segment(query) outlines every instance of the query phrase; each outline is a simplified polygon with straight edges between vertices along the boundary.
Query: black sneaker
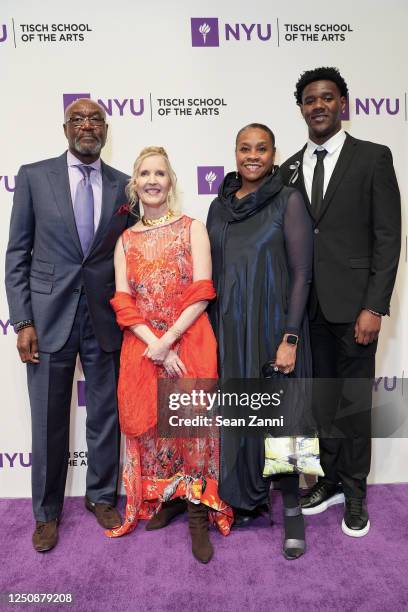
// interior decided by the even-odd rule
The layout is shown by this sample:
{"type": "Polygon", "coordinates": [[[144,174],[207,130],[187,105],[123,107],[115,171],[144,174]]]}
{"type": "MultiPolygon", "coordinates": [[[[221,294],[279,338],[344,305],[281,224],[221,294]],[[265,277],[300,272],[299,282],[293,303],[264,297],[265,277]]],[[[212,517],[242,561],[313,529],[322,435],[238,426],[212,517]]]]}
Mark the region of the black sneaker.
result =
{"type": "Polygon", "coordinates": [[[370,528],[370,523],[365,501],[364,499],[358,498],[346,498],[344,517],[342,523],[342,530],[344,534],[353,537],[362,537],[366,535],[370,528]]]}
{"type": "Polygon", "coordinates": [[[333,486],[328,484],[323,481],[318,481],[306,495],[300,498],[300,503],[303,515],[312,515],[324,512],[326,510],[331,506],[337,504],[344,503],[344,495],[341,487],[337,485],[333,486]]]}

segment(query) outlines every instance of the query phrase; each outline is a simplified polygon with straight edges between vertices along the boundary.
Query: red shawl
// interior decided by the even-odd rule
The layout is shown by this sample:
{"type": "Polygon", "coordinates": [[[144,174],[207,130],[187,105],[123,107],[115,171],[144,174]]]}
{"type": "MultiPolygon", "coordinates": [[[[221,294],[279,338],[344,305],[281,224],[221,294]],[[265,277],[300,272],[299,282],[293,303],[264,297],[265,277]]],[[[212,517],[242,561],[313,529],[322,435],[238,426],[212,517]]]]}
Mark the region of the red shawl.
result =
{"type": "MultiPolygon", "coordinates": [[[[116,318],[121,329],[125,329],[121,353],[118,395],[120,425],[122,432],[129,436],[138,436],[157,424],[157,378],[167,376],[162,367],[154,365],[150,359],[142,356],[147,345],[126,328],[139,324],[146,324],[158,338],[162,336],[141,315],[132,296],[124,292],[116,292],[110,302],[116,314],[116,318]]],[[[202,313],[183,335],[180,341],[178,353],[187,370],[186,378],[217,378],[216,341],[206,313],[202,313]]],[[[179,314],[187,307],[199,301],[215,299],[216,294],[211,280],[202,280],[192,283],[184,293],[179,314]]]]}

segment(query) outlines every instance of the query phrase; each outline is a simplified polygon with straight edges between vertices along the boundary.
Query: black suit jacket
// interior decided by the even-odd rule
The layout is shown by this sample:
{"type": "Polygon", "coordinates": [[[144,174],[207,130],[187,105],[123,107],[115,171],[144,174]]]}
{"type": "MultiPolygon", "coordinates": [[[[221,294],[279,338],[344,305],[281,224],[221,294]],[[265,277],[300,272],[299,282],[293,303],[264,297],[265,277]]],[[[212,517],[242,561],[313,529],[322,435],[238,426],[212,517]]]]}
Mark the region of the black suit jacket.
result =
{"type": "Polygon", "coordinates": [[[109,302],[115,291],[113,256],[116,241],[129,224],[129,213],[123,205],[126,201],[125,188],[128,176],[102,162],[102,208],[100,221],[88,254],[84,257],[77,232],[70,191],[66,153],[58,157],[23,166],[17,175],[6,260],[6,285],[11,321],[15,323],[25,319],[33,319],[41,351],[53,353],[62,348],[69,336],[82,290],[86,293],[88,306],[95,334],[102,349],[109,352],[120,349],[121,333],[109,302]]]}
{"type": "Polygon", "coordinates": [[[301,191],[314,224],[314,287],[321,308],[327,320],[336,323],[342,323],[354,321],[363,307],[384,314],[389,314],[390,300],[395,281],[399,258],[401,237],[401,223],[400,196],[390,150],[385,146],[356,139],[347,134],[338,160],[326,190],[319,218],[314,217],[306,191],[303,176],[303,156],[306,146],[280,166],[285,184],[295,187],[301,191]]]}

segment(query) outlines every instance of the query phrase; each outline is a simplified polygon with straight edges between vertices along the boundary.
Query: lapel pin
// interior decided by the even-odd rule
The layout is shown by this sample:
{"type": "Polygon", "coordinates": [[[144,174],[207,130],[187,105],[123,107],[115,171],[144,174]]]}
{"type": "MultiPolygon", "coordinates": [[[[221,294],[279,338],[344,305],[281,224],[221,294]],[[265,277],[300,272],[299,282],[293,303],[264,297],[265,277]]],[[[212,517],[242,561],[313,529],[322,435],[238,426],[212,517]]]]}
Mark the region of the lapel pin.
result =
{"type": "Polygon", "coordinates": [[[293,184],[297,181],[299,174],[300,161],[296,161],[295,163],[290,165],[288,170],[292,171],[292,173],[289,179],[289,184],[293,184]]]}

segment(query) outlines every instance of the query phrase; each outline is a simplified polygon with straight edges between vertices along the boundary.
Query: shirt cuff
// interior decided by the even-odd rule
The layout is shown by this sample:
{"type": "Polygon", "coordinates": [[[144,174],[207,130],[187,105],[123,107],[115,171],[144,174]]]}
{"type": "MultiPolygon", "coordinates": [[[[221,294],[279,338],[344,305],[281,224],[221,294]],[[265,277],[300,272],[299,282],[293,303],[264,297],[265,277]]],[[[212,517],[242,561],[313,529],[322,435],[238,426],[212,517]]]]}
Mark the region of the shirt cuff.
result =
{"type": "Polygon", "coordinates": [[[369,308],[365,308],[365,310],[366,310],[372,314],[380,317],[384,316],[384,313],[380,313],[369,308]]]}

